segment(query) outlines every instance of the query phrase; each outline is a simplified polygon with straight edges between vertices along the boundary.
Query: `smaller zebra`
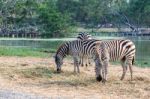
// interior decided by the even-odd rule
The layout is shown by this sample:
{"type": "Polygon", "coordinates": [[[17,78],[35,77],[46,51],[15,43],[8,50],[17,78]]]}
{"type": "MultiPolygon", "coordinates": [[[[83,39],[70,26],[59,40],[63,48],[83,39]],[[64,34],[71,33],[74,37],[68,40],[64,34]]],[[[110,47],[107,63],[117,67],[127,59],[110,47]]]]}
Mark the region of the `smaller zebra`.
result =
{"type": "MultiPolygon", "coordinates": [[[[55,56],[55,62],[57,66],[57,71],[58,71],[62,68],[60,68],[63,63],[63,58],[65,58],[65,56],[69,55],[73,56],[74,63],[75,67],[77,67],[79,73],[78,61],[79,57],[80,57],[84,54],[92,55],[95,51],[94,49],[95,45],[98,40],[86,40],[82,41],[78,40],[76,40],[74,41],[67,42],[61,45],[58,49],[55,56]]],[[[73,70],[76,72],[76,69],[73,70]]]]}
{"type": "MultiPolygon", "coordinates": [[[[84,32],[80,32],[77,37],[77,40],[88,40],[92,39],[92,35],[91,35],[88,33],[84,32]]],[[[84,66],[84,62],[83,64],[84,58],[86,60],[86,64],[85,64],[87,68],[88,64],[90,65],[91,64],[89,60],[89,57],[86,55],[84,55],[80,57],[80,62],[78,63],[82,65],[80,66],[84,66]]]]}

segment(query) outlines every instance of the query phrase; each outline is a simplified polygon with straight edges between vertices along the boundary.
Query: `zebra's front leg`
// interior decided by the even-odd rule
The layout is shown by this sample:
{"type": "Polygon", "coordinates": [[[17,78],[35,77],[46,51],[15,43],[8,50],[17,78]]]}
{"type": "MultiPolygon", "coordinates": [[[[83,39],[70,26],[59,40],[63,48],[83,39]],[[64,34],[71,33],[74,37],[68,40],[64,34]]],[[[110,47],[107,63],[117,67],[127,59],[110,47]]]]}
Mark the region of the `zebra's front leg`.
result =
{"type": "Polygon", "coordinates": [[[86,67],[87,67],[91,64],[90,61],[89,57],[87,55],[86,58],[86,67]]]}
{"type": "Polygon", "coordinates": [[[74,71],[76,74],[76,69],[77,67],[77,72],[80,73],[79,66],[78,58],[76,57],[74,57],[74,71]]]}
{"type": "Polygon", "coordinates": [[[81,65],[83,67],[84,66],[83,61],[84,56],[82,54],[79,58],[79,65],[81,65]]]}
{"type": "Polygon", "coordinates": [[[100,82],[103,78],[102,78],[101,74],[102,70],[102,64],[101,64],[99,59],[97,58],[93,61],[95,61],[95,70],[96,76],[96,80],[100,82]]]}
{"type": "Polygon", "coordinates": [[[107,80],[108,68],[109,63],[109,59],[105,59],[103,62],[103,67],[102,65],[103,71],[102,69],[103,76],[103,80],[101,81],[105,83],[107,80]]]}
{"type": "Polygon", "coordinates": [[[81,59],[81,65],[83,68],[84,64],[84,56],[82,56],[81,59]]]}
{"type": "Polygon", "coordinates": [[[91,61],[89,57],[88,60],[88,64],[91,65],[91,61]]]}

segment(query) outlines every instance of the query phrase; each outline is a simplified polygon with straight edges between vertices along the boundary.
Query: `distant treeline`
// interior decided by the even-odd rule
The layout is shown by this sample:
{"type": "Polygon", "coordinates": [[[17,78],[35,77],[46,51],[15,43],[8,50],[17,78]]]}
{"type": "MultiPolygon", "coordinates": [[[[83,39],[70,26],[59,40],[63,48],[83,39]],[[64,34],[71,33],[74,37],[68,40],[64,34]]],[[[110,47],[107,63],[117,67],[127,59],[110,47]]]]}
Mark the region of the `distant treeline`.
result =
{"type": "Polygon", "coordinates": [[[16,33],[19,35],[35,35],[33,36],[39,35],[42,37],[47,37],[45,38],[54,37],[62,37],[66,36],[71,35],[71,32],[75,32],[77,28],[77,27],[92,28],[99,28],[103,27],[120,28],[125,27],[129,28],[133,31],[137,30],[137,28],[145,27],[149,27],[150,25],[150,0],[0,0],[0,35],[12,35],[16,33]]]}

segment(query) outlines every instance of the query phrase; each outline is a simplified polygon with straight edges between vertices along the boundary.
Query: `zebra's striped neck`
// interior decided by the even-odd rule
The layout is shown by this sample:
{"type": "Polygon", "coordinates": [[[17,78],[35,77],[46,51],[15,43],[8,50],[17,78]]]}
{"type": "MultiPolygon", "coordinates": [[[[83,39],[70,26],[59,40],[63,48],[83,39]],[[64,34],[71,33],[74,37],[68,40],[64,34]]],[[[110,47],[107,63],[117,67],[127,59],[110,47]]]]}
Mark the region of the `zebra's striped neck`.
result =
{"type": "Polygon", "coordinates": [[[64,43],[66,44],[62,44],[58,49],[56,53],[56,55],[63,59],[65,56],[69,54],[69,48],[68,43],[64,43]]]}

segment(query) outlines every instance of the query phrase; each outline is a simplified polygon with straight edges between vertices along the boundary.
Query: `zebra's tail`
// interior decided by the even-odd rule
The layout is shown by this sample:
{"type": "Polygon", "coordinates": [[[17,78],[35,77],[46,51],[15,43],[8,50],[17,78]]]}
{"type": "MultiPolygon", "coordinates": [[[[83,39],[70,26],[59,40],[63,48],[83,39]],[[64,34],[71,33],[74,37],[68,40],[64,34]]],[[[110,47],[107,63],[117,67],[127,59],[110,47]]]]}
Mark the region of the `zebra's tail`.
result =
{"type": "Polygon", "coordinates": [[[132,65],[136,64],[135,63],[135,55],[132,60],[132,65]]]}

